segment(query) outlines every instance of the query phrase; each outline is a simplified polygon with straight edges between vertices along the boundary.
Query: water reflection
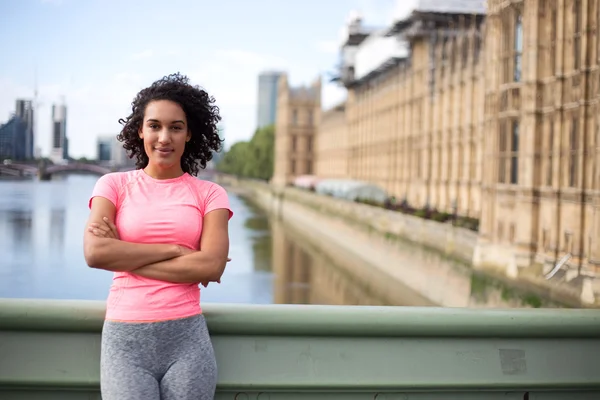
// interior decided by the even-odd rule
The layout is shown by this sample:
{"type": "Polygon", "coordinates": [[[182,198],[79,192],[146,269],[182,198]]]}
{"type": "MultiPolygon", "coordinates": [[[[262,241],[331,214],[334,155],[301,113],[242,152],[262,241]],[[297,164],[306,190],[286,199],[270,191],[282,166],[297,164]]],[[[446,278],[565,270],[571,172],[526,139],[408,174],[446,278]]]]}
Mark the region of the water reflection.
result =
{"type": "Polygon", "coordinates": [[[62,250],[64,245],[66,220],[67,216],[64,208],[55,208],[50,211],[49,231],[50,249],[57,249],[59,254],[62,254],[62,250]]]}
{"type": "Polygon", "coordinates": [[[362,281],[348,271],[345,265],[326,252],[324,248],[311,243],[301,234],[279,220],[273,219],[271,223],[272,251],[272,264],[275,275],[274,290],[274,302],[280,304],[310,304],[333,305],[388,305],[392,304],[378,291],[370,288],[371,282],[362,281]]]}
{"type": "MultiPolygon", "coordinates": [[[[230,202],[235,214],[230,223],[230,261],[220,284],[212,284],[202,291],[202,302],[356,305],[431,305],[435,304],[407,286],[422,285],[437,305],[466,307],[503,306],[513,307],[550,305],[535,296],[523,295],[440,255],[410,244],[395,243],[392,250],[369,238],[359,240],[357,246],[367,243],[388,263],[386,272],[368,260],[353,255],[325,239],[307,225],[304,229],[272,218],[235,194],[230,192],[230,202]]],[[[98,177],[73,175],[49,182],[27,181],[0,181],[0,293],[0,297],[49,298],[105,300],[112,278],[111,272],[87,268],[83,255],[83,231],[89,212],[87,200],[98,177]]]]}
{"type": "Polygon", "coordinates": [[[7,217],[8,223],[12,229],[12,244],[21,251],[26,251],[31,240],[32,234],[32,212],[29,210],[15,210],[6,213],[7,217]]]}
{"type": "Polygon", "coordinates": [[[346,251],[340,246],[313,230],[277,220],[271,220],[271,228],[273,243],[273,269],[275,273],[274,302],[279,303],[306,304],[424,306],[465,307],[471,308],[488,307],[516,308],[531,307],[560,307],[557,303],[517,288],[479,272],[460,262],[415,244],[401,241],[389,242],[379,236],[363,237],[353,230],[347,239],[355,235],[357,245],[367,243],[372,258],[368,261],[346,251]],[[383,262],[380,266],[373,263],[374,255],[382,255],[383,262]],[[410,287],[421,287],[423,292],[417,292],[410,287]]]}
{"type": "Polygon", "coordinates": [[[255,214],[248,217],[244,223],[245,228],[249,230],[252,243],[253,262],[254,270],[269,273],[273,271],[271,266],[272,262],[271,257],[272,247],[271,228],[269,222],[269,218],[260,210],[248,202],[245,202],[246,207],[255,214]]]}

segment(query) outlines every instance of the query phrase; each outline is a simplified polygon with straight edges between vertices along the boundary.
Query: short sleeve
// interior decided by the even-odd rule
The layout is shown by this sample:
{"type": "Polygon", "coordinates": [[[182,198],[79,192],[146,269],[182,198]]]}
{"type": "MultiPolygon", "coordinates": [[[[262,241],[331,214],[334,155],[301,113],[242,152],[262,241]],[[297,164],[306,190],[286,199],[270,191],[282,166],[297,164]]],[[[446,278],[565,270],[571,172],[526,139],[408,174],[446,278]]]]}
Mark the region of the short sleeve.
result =
{"type": "Polygon", "coordinates": [[[231,219],[233,215],[229,200],[228,195],[225,189],[219,185],[213,184],[205,200],[204,210],[204,214],[217,209],[227,209],[229,212],[229,219],[231,219]]]}
{"type": "Polygon", "coordinates": [[[104,175],[99,178],[95,185],[88,203],[88,207],[91,208],[92,202],[93,197],[103,197],[107,199],[113,203],[117,208],[118,200],[119,186],[115,174],[110,173],[104,175]]]}

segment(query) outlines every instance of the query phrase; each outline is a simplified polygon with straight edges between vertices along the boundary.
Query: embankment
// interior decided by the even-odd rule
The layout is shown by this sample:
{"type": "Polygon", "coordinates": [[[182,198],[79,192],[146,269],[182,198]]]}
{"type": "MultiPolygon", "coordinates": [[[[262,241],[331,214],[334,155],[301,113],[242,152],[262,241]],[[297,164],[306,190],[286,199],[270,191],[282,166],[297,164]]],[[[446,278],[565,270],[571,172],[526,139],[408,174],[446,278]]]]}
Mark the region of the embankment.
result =
{"type": "Polygon", "coordinates": [[[474,231],[371,206],[342,200],[295,188],[276,188],[262,182],[224,178],[220,183],[250,200],[271,214],[291,225],[315,242],[321,242],[344,257],[363,261],[373,266],[369,275],[361,278],[376,281],[375,285],[387,292],[394,292],[393,286],[399,282],[422,296],[433,304],[453,307],[473,306],[473,292],[484,286],[494,286],[498,294],[498,301],[488,300],[484,306],[534,306],[555,306],[582,307],[581,302],[569,292],[565,293],[553,286],[544,286],[532,281],[511,278],[498,274],[497,270],[473,268],[472,262],[478,250],[478,235],[474,231]],[[431,262],[423,262],[423,252],[431,254],[431,262]],[[469,272],[459,271],[458,265],[469,272]],[[439,258],[444,258],[447,262],[441,263],[439,258]]]}

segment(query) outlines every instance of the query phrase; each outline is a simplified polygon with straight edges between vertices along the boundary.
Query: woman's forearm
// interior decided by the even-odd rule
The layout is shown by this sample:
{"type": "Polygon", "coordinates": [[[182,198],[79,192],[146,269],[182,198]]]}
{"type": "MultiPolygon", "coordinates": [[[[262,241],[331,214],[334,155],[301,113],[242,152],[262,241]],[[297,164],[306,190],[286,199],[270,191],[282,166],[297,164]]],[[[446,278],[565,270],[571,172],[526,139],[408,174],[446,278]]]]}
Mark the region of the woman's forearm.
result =
{"type": "Polygon", "coordinates": [[[197,251],[192,253],[168,260],[149,264],[132,271],[135,274],[148,278],[176,283],[189,283],[212,282],[218,281],[221,277],[224,271],[227,261],[227,257],[221,257],[207,252],[197,251]]]}
{"type": "Polygon", "coordinates": [[[90,267],[112,271],[131,271],[147,265],[175,258],[183,254],[179,246],[172,244],[144,244],[127,242],[112,238],[94,237],[89,239],[84,246],[84,255],[87,263],[90,267]]]}

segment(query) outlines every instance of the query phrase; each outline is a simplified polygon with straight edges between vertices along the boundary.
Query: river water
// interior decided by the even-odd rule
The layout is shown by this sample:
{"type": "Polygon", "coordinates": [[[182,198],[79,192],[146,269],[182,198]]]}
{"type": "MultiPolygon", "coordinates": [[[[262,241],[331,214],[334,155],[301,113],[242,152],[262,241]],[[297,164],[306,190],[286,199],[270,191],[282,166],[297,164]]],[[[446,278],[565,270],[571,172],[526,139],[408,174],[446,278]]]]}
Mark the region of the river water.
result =
{"type": "MultiPolygon", "coordinates": [[[[83,255],[83,233],[88,214],[88,198],[98,177],[86,175],[67,175],[50,181],[26,180],[22,181],[6,180],[0,181],[0,297],[29,298],[105,300],[112,278],[112,273],[87,267],[83,255]]],[[[221,284],[210,284],[208,288],[202,289],[202,301],[213,302],[265,304],[272,303],[311,303],[313,298],[317,303],[340,304],[364,302],[360,289],[353,288],[355,300],[324,295],[311,295],[318,289],[306,283],[311,269],[317,260],[297,244],[297,237],[291,238],[286,230],[279,227],[277,221],[270,221],[266,215],[236,195],[230,192],[230,201],[235,214],[230,223],[230,256],[232,260],[228,265],[221,284]],[[290,257],[301,256],[303,263],[287,262],[286,258],[278,258],[277,273],[273,267],[273,244],[271,231],[277,229],[279,242],[291,249],[290,257]],[[293,274],[286,274],[286,269],[293,268],[293,274]]],[[[382,303],[372,298],[371,303],[382,303]]]]}
{"type": "MultiPolygon", "coordinates": [[[[357,268],[368,269],[369,266],[355,265],[353,260],[327,252],[328,244],[316,243],[280,221],[271,218],[231,191],[229,195],[234,214],[230,222],[230,261],[220,284],[212,284],[202,290],[202,302],[270,304],[407,305],[417,306],[433,304],[399,284],[394,286],[391,293],[357,277],[357,268]]],[[[86,265],[83,255],[83,233],[88,215],[88,200],[98,176],[87,175],[56,176],[52,181],[22,180],[0,180],[0,297],[17,298],[105,300],[112,280],[112,272],[92,269],[86,265]]],[[[451,273],[452,279],[444,278],[444,287],[451,281],[451,287],[445,289],[453,296],[463,296],[466,306],[544,306],[539,299],[526,300],[488,280],[475,277],[464,268],[458,272],[450,262],[424,253],[414,262],[426,266],[436,265],[437,275],[451,273]]],[[[413,254],[414,249],[405,249],[413,254]]]]}

